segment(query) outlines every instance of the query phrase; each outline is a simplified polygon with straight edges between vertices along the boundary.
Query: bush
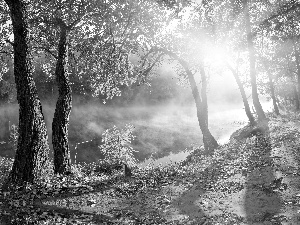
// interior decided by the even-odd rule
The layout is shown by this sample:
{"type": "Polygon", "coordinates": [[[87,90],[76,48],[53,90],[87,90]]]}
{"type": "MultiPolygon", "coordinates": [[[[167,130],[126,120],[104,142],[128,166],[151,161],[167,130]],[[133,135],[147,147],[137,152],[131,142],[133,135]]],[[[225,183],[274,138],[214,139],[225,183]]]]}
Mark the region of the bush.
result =
{"type": "Polygon", "coordinates": [[[130,145],[130,144],[135,137],[133,134],[134,127],[130,124],[126,124],[124,129],[119,129],[115,126],[112,128],[105,131],[102,135],[102,139],[104,143],[103,145],[99,146],[98,146],[103,153],[105,157],[105,161],[106,161],[111,164],[125,164],[129,166],[129,167],[133,167],[136,166],[137,161],[134,156],[132,152],[136,152],[130,145]]]}
{"type": "Polygon", "coordinates": [[[13,160],[11,159],[6,158],[4,157],[0,157],[0,187],[1,187],[3,183],[8,176],[13,164],[13,160]]]}

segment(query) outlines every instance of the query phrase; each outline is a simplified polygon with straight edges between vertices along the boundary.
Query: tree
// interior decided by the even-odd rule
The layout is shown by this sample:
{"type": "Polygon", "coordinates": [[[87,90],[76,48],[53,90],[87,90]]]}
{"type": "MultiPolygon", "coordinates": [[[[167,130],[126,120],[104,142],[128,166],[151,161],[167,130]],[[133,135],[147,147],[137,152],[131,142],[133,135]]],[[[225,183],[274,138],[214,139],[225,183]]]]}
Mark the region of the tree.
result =
{"type": "Polygon", "coordinates": [[[300,96],[300,64],[299,53],[297,45],[297,40],[293,39],[292,42],[293,42],[293,46],[295,58],[295,60],[297,71],[297,82],[298,96],[298,100],[295,102],[299,103],[296,105],[296,110],[299,110],[300,108],[299,104],[300,96]]]}
{"type": "Polygon", "coordinates": [[[245,90],[239,76],[238,72],[232,68],[232,66],[227,62],[226,61],[227,66],[232,73],[235,79],[241,94],[243,102],[245,109],[245,111],[250,123],[250,125],[255,125],[256,123],[254,118],[251,112],[250,108],[245,91],[245,90]]]}
{"type": "MultiPolygon", "coordinates": [[[[283,1],[277,2],[263,1],[249,1],[251,0],[233,1],[230,0],[226,1],[216,1],[205,1],[198,7],[202,13],[207,19],[204,24],[211,28],[210,33],[214,35],[217,34],[222,39],[228,38],[227,34],[233,33],[236,37],[241,32],[236,29],[242,27],[243,34],[239,38],[235,38],[235,42],[239,45],[233,44],[235,47],[243,50],[248,49],[249,60],[249,71],[251,83],[253,102],[258,116],[258,120],[263,120],[266,118],[261,106],[258,96],[257,71],[257,52],[254,50],[260,48],[258,39],[262,38],[272,33],[273,37],[281,38],[280,35],[280,30],[284,30],[288,33],[289,39],[297,32],[298,17],[300,4],[295,1],[283,1]],[[266,17],[265,13],[266,9],[270,14],[266,17]]],[[[298,54],[294,54],[296,59],[298,54]]],[[[272,81],[268,83],[272,85],[272,81]]]]}
{"type": "Polygon", "coordinates": [[[58,1],[54,1],[47,4],[43,4],[39,5],[42,10],[38,15],[42,17],[42,20],[38,19],[37,23],[40,27],[40,31],[43,30],[48,35],[53,29],[57,35],[51,38],[47,38],[46,41],[53,41],[53,39],[58,38],[58,44],[56,54],[51,51],[52,47],[44,47],[43,44],[38,43],[45,51],[54,57],[56,61],[54,74],[55,76],[58,88],[58,98],[52,124],[52,139],[54,155],[54,173],[67,174],[71,172],[71,166],[68,142],[68,131],[69,121],[72,105],[72,100],[71,87],[69,77],[69,64],[68,60],[69,56],[68,49],[71,45],[70,34],[82,20],[84,16],[91,13],[99,16],[101,12],[95,12],[95,8],[92,6],[97,6],[93,0],[90,4],[79,1],[66,2],[58,1]],[[43,11],[43,7],[47,9],[47,12],[43,11]],[[48,14],[49,11],[53,13],[48,14]]]}
{"type": "Polygon", "coordinates": [[[54,1],[47,3],[40,3],[32,4],[32,12],[36,12],[37,17],[32,19],[40,38],[35,40],[38,49],[43,50],[56,60],[55,72],[54,72],[58,85],[59,94],[52,126],[52,139],[54,151],[54,164],[56,173],[68,173],[70,169],[70,164],[68,144],[68,127],[72,101],[71,92],[71,87],[69,77],[69,71],[77,75],[80,79],[84,79],[83,76],[88,77],[90,85],[94,91],[94,96],[104,95],[108,99],[121,94],[118,86],[125,85],[129,85],[136,80],[133,66],[129,59],[129,55],[136,53],[145,44],[143,40],[154,35],[160,24],[155,18],[156,13],[152,1],[90,1],[86,3],[74,0],[69,2],[63,1],[54,1]],[[53,47],[57,41],[59,39],[57,50],[53,47]]]}
{"type": "MultiPolygon", "coordinates": [[[[203,30],[205,30],[207,35],[213,43],[218,43],[219,39],[224,39],[228,38],[228,30],[232,29],[232,24],[230,20],[225,22],[225,27],[223,22],[225,21],[219,20],[218,16],[221,16],[216,13],[214,18],[214,15],[213,11],[217,8],[212,2],[206,1],[201,6],[197,6],[196,12],[201,15],[196,21],[195,27],[196,25],[198,28],[200,23],[203,30]]],[[[235,70],[232,66],[228,61],[226,54],[222,54],[222,65],[226,67],[230,70],[234,77],[240,91],[244,106],[245,111],[251,125],[256,125],[255,119],[252,114],[250,108],[246,95],[244,87],[242,82],[239,76],[238,69],[235,70]]],[[[236,37],[231,37],[234,39],[236,37]]],[[[235,51],[240,51],[235,49],[235,51]]]]}
{"type": "Polygon", "coordinates": [[[270,95],[272,99],[274,110],[276,115],[280,115],[278,107],[275,93],[275,89],[273,79],[269,69],[267,65],[267,62],[266,61],[262,61],[262,63],[265,68],[268,78],[269,81],[270,95]]]}
{"type": "MultiPolygon", "coordinates": [[[[300,4],[295,1],[283,1],[276,10],[277,11],[261,24],[264,25],[256,32],[256,36],[261,37],[256,39],[262,39],[268,45],[268,49],[263,48],[265,52],[270,52],[265,54],[261,60],[264,67],[268,74],[270,85],[272,86],[270,70],[276,68],[281,71],[277,71],[277,77],[281,77],[285,76],[289,77],[288,80],[296,80],[295,87],[290,90],[294,92],[296,110],[299,110],[299,97],[300,81],[299,50],[298,52],[299,44],[298,42],[299,38],[299,33],[298,28],[299,22],[298,17],[300,9],[300,4]],[[281,68],[277,68],[279,64],[281,68]],[[275,47],[271,46],[275,44],[275,47]]],[[[271,93],[274,87],[270,87],[271,93]]],[[[274,104],[275,112],[277,107],[274,104]]],[[[275,103],[275,100],[272,101],[275,103]]]]}
{"type": "MultiPolygon", "coordinates": [[[[52,140],[54,155],[54,173],[67,174],[71,172],[71,166],[68,142],[68,130],[69,120],[72,104],[72,99],[71,90],[68,72],[68,51],[67,47],[68,43],[68,35],[74,27],[80,20],[83,16],[82,8],[84,8],[84,4],[79,4],[75,1],[69,4],[55,1],[47,5],[47,10],[54,10],[53,14],[45,16],[42,12],[38,15],[43,17],[42,22],[55,29],[59,30],[59,39],[57,49],[55,73],[55,77],[58,89],[58,98],[52,124],[52,140]],[[70,14],[76,12],[75,17],[70,19],[70,14]]],[[[47,52],[51,52],[49,48],[47,52]]]]}
{"type": "Polygon", "coordinates": [[[24,1],[18,0],[5,0],[9,10],[13,28],[14,40],[13,46],[14,54],[14,72],[17,91],[17,98],[19,105],[19,135],[17,149],[13,166],[7,181],[7,187],[11,184],[13,185],[28,182],[32,183],[41,180],[45,174],[45,166],[47,166],[49,149],[48,142],[48,138],[41,105],[32,76],[32,59],[30,54],[29,45],[28,18],[28,13],[24,1]]]}
{"type": "Polygon", "coordinates": [[[252,90],[252,94],[253,104],[258,117],[258,121],[262,121],[266,120],[266,117],[262,107],[258,96],[257,85],[256,77],[255,58],[255,52],[253,41],[253,35],[251,30],[250,13],[250,1],[248,1],[248,3],[245,9],[245,18],[247,41],[248,49],[249,53],[250,71],[251,84],[252,90]]]}
{"type": "Polygon", "coordinates": [[[199,126],[201,130],[203,137],[203,141],[205,150],[210,154],[219,146],[217,142],[213,136],[212,135],[208,127],[208,111],[207,107],[206,86],[207,86],[206,81],[205,72],[202,66],[201,66],[200,70],[202,81],[201,97],[194,77],[194,76],[187,62],[181,58],[176,54],[166,49],[155,47],[150,50],[150,52],[161,52],[177,61],[182,67],[184,70],[187,76],[192,92],[193,97],[195,101],[197,111],[197,115],[199,126]]]}
{"type": "MultiPolygon", "coordinates": [[[[182,16],[179,12],[174,18],[173,22],[177,23],[179,27],[184,29],[184,31],[176,28],[169,33],[166,26],[165,30],[156,39],[149,44],[148,52],[141,57],[140,69],[142,76],[146,78],[155,65],[159,65],[163,58],[161,54],[166,55],[173,61],[177,62],[179,65],[177,73],[181,75],[188,81],[191,88],[194,100],[196,104],[198,121],[203,137],[203,141],[205,149],[210,155],[218,146],[217,142],[210,132],[208,126],[208,106],[206,94],[207,90],[207,79],[204,67],[204,61],[205,55],[203,49],[200,48],[206,44],[201,44],[206,42],[205,38],[199,40],[199,38],[194,36],[189,33],[189,25],[180,22],[182,21],[182,16]],[[200,75],[201,79],[201,95],[200,95],[194,75],[197,71],[200,75]],[[198,55],[198,58],[194,57],[198,55]]],[[[182,13],[185,13],[184,9],[181,9],[182,13]]],[[[189,24],[190,20],[186,23],[189,24]]]]}

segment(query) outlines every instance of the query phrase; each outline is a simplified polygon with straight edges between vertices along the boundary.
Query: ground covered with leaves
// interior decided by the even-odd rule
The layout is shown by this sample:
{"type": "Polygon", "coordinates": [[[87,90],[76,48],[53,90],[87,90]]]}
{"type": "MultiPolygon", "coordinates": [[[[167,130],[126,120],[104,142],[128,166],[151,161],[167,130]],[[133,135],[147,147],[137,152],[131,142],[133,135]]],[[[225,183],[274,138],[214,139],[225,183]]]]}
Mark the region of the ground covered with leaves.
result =
{"type": "MultiPolygon", "coordinates": [[[[121,171],[112,171],[108,174],[97,172],[96,165],[76,165],[74,169],[75,173],[67,177],[51,175],[48,184],[43,186],[29,186],[25,189],[13,192],[2,192],[0,198],[1,224],[207,224],[300,224],[300,172],[299,168],[300,158],[299,150],[300,142],[300,116],[295,114],[276,117],[271,115],[267,130],[264,135],[255,135],[238,139],[233,138],[226,144],[217,149],[212,156],[203,155],[201,149],[196,149],[185,163],[158,167],[134,168],[131,177],[124,177],[121,171]]],[[[2,157],[0,179],[2,183],[9,171],[12,162],[2,157]]]]}

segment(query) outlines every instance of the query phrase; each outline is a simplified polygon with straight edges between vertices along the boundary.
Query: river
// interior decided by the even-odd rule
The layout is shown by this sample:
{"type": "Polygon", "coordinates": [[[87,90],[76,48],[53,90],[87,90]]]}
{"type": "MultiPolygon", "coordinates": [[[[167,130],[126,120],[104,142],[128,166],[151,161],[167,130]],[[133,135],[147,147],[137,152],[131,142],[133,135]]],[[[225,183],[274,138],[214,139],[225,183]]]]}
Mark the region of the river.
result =
{"type": "MultiPolygon", "coordinates": [[[[217,140],[220,145],[224,144],[229,141],[231,134],[235,131],[243,127],[248,123],[248,119],[243,108],[240,106],[227,105],[222,107],[214,108],[212,113],[209,114],[209,126],[210,130],[213,135],[217,140]]],[[[149,165],[153,166],[166,165],[179,162],[184,160],[191,152],[192,148],[187,149],[176,153],[170,152],[170,154],[166,156],[162,157],[158,159],[148,159],[143,161],[140,166],[144,167],[149,165]]],[[[189,110],[191,114],[186,117],[185,121],[188,126],[196,131],[200,132],[196,115],[195,109],[190,108],[189,110]]],[[[263,109],[267,112],[272,111],[272,102],[263,101],[262,103],[263,109]]],[[[199,137],[201,137],[201,133],[199,133],[199,137]]],[[[180,116],[185,117],[184,114],[180,116]]]]}
{"type": "MultiPolygon", "coordinates": [[[[103,105],[89,105],[74,105],[72,111],[70,119],[69,136],[69,141],[72,163],[74,163],[76,154],[76,162],[94,162],[103,157],[98,147],[101,143],[101,135],[106,129],[116,125],[117,127],[122,128],[129,123],[135,127],[133,134],[136,136],[131,145],[137,152],[133,155],[141,162],[140,165],[144,166],[151,162],[155,165],[181,161],[184,160],[191,150],[202,145],[202,135],[198,123],[195,105],[184,105],[168,104],[156,106],[114,107],[103,107],[103,105]],[[155,160],[146,160],[152,155],[155,160]]],[[[243,126],[247,123],[247,118],[242,105],[222,105],[218,104],[209,106],[209,127],[211,132],[220,144],[226,143],[233,132],[243,126]]],[[[45,105],[43,109],[48,130],[49,140],[51,150],[50,155],[53,155],[51,140],[51,125],[54,112],[54,106],[49,106],[45,105]]],[[[6,123],[4,118],[8,118],[11,124],[17,122],[18,110],[17,106],[9,110],[9,114],[2,113],[2,124],[6,123]]],[[[0,156],[13,157],[15,152],[7,149],[10,148],[4,148],[4,144],[0,145],[0,156]]],[[[264,111],[269,111],[271,107],[270,101],[263,103],[264,111]]],[[[0,136],[5,137],[5,128],[0,136]]]]}

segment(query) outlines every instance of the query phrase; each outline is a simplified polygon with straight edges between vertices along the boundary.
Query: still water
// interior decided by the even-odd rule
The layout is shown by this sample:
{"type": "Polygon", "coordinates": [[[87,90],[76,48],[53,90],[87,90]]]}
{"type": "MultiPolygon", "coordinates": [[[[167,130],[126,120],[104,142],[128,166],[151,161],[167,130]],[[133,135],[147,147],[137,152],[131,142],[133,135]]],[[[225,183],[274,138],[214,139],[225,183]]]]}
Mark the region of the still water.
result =
{"type": "MultiPolygon", "coordinates": [[[[213,135],[217,140],[220,145],[224,144],[228,142],[232,133],[237,130],[245,126],[248,122],[248,120],[244,110],[242,107],[237,108],[231,107],[225,107],[219,110],[215,110],[209,114],[209,126],[210,130],[213,135]]],[[[184,160],[191,153],[192,149],[188,147],[188,149],[181,151],[177,153],[170,152],[170,154],[155,160],[151,159],[147,159],[140,163],[140,166],[144,167],[148,165],[154,166],[166,165],[179,162],[184,160]]],[[[194,115],[187,117],[185,122],[193,129],[199,131],[197,119],[195,110],[191,109],[194,115]]],[[[272,102],[263,102],[262,105],[265,112],[272,112],[272,102]]],[[[199,133],[199,137],[201,138],[201,133],[199,133]]],[[[200,145],[201,147],[202,141],[200,145]]]]}
{"type": "MultiPolygon", "coordinates": [[[[189,152],[193,147],[202,145],[202,135],[198,123],[196,112],[196,108],[194,105],[184,106],[179,106],[175,104],[171,104],[156,106],[147,106],[115,108],[99,106],[98,105],[74,105],[71,113],[69,131],[69,143],[72,163],[75,163],[75,155],[77,162],[93,162],[103,157],[98,147],[102,142],[101,136],[105,130],[115,125],[120,128],[124,128],[125,124],[130,123],[135,127],[133,133],[136,137],[131,144],[132,148],[137,151],[134,155],[140,161],[142,166],[144,166],[151,162],[155,165],[181,161],[185,159],[189,152]],[[155,160],[146,160],[152,155],[155,160]]],[[[220,144],[226,143],[233,132],[243,126],[247,123],[247,118],[242,105],[213,105],[209,107],[209,127],[211,132],[220,144]]],[[[51,126],[55,107],[45,105],[43,109],[48,130],[50,148],[52,151],[51,138],[51,126]]],[[[6,150],[3,143],[5,134],[4,126],[6,119],[2,118],[3,128],[0,134],[0,156],[10,155],[10,157],[14,157],[14,152],[6,150]]],[[[6,114],[2,113],[1,115],[8,118],[9,123],[17,124],[18,108],[11,108],[6,114]]],[[[265,111],[270,111],[272,107],[271,102],[264,102],[263,107],[265,111]]]]}

